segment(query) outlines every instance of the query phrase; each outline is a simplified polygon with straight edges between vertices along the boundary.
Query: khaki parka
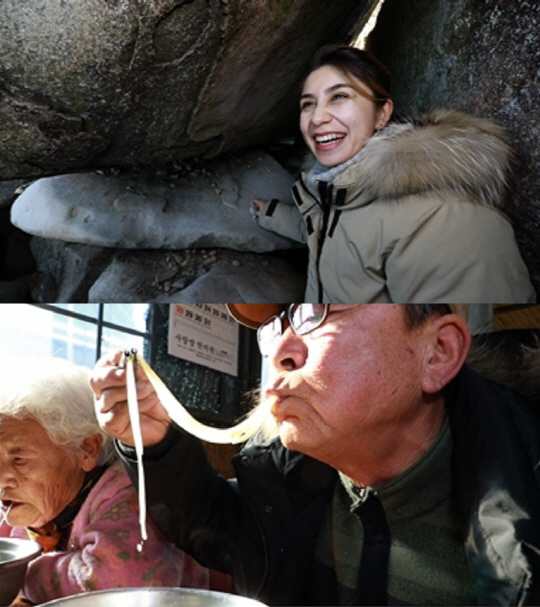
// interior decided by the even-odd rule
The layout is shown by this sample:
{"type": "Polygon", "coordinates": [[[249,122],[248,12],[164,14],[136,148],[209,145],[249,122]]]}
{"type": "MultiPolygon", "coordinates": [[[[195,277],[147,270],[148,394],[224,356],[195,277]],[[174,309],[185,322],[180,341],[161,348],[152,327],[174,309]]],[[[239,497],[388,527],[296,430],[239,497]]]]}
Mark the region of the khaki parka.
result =
{"type": "Polygon", "coordinates": [[[303,173],[292,189],[294,204],[273,200],[264,205],[258,220],[260,226],[307,245],[310,251],[305,302],[360,303],[377,302],[532,303],[536,297],[517,245],[512,226],[502,209],[511,156],[511,152],[504,131],[492,122],[455,111],[437,110],[415,122],[395,123],[376,133],[356,156],[342,165],[328,169],[321,167],[303,173]]]}

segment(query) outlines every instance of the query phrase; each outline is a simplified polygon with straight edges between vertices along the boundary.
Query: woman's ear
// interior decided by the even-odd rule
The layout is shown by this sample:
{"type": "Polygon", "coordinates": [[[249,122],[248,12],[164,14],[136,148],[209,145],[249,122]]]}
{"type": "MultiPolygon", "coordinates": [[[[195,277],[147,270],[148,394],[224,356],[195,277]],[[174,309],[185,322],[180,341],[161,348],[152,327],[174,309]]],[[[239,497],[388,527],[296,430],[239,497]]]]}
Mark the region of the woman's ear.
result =
{"type": "Polygon", "coordinates": [[[457,374],[465,362],[471,344],[471,335],[466,320],[458,314],[448,314],[437,318],[429,328],[432,332],[431,339],[431,349],[429,354],[422,384],[423,391],[427,394],[435,394],[444,388],[457,374]]]}
{"type": "Polygon", "coordinates": [[[382,107],[379,108],[378,113],[379,113],[377,123],[377,128],[382,128],[387,124],[390,119],[393,112],[394,106],[392,99],[388,98],[382,107]]]}
{"type": "Polygon", "coordinates": [[[81,469],[86,472],[93,470],[96,466],[98,462],[102,444],[102,437],[99,433],[85,438],[80,447],[79,456],[81,469]]]}

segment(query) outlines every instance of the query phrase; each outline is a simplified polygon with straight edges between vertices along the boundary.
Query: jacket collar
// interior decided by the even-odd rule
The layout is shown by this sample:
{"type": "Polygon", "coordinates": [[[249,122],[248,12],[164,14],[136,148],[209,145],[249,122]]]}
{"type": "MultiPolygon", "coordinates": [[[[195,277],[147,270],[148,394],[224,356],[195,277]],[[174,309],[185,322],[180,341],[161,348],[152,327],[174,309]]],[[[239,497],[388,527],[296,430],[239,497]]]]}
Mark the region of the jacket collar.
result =
{"type": "Polygon", "coordinates": [[[470,201],[483,206],[500,207],[503,201],[512,154],[505,131],[493,122],[450,110],[437,110],[422,116],[419,120],[392,124],[374,134],[362,149],[349,161],[329,169],[317,165],[301,175],[306,188],[312,195],[317,195],[317,181],[326,181],[333,184],[335,193],[342,188],[347,191],[345,205],[354,207],[363,206],[376,199],[392,199],[433,191],[459,191],[470,201]]]}

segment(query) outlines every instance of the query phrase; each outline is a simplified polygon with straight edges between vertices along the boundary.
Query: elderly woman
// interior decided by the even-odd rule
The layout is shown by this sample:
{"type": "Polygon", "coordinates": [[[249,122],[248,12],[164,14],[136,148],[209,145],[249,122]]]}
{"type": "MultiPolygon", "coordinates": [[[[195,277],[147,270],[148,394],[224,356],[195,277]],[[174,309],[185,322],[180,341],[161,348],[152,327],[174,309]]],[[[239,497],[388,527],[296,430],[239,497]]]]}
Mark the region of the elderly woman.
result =
{"type": "Polygon", "coordinates": [[[54,358],[20,361],[4,369],[0,391],[0,487],[1,515],[0,536],[31,537],[41,544],[44,553],[30,563],[19,603],[38,604],[59,597],[88,591],[119,587],[177,586],[208,588],[208,570],[167,542],[149,520],[147,528],[148,537],[141,552],[136,549],[141,537],[138,520],[138,503],[137,494],[121,465],[116,461],[112,441],[100,429],[95,418],[93,400],[86,370],[63,360],[54,358]]]}
{"type": "Polygon", "coordinates": [[[493,122],[450,110],[437,110],[404,124],[389,123],[393,110],[387,70],[375,57],[354,47],[323,47],[314,57],[300,96],[300,131],[316,162],[292,187],[293,205],[275,200],[254,199],[251,210],[261,227],[306,244],[310,253],[305,302],[360,303],[380,302],[421,303],[425,302],[508,303],[534,302],[535,294],[508,218],[504,215],[505,197],[511,154],[505,133],[493,122]]]}

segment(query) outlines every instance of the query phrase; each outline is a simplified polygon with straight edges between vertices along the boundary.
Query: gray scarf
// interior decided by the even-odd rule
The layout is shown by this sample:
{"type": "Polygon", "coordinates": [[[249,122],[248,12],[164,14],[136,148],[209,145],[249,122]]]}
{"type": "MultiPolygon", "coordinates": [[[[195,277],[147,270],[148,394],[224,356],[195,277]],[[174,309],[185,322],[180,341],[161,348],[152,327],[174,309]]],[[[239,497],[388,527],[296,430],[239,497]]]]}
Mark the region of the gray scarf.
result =
{"type": "Polygon", "coordinates": [[[350,166],[356,163],[362,154],[364,147],[358,152],[345,162],[330,168],[322,165],[316,161],[306,175],[306,179],[309,186],[315,186],[316,182],[319,181],[332,182],[337,176],[343,172],[350,166]]]}

